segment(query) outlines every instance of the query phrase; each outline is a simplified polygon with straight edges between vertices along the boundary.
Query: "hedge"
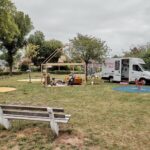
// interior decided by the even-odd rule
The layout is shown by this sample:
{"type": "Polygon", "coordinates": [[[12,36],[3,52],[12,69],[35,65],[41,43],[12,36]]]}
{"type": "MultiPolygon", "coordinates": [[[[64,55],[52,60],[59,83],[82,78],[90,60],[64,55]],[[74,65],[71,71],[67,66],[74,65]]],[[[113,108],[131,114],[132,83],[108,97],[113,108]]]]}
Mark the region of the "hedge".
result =
{"type": "MultiPolygon", "coordinates": [[[[49,73],[54,74],[71,74],[73,72],[69,70],[55,70],[53,71],[49,71],[49,73]]],[[[84,74],[84,72],[82,71],[74,71],[75,74],[84,74]]]]}
{"type": "MultiPolygon", "coordinates": [[[[0,76],[7,76],[11,74],[8,72],[0,72],[0,76]]],[[[20,75],[24,73],[25,72],[13,72],[12,75],[20,75]]]]}

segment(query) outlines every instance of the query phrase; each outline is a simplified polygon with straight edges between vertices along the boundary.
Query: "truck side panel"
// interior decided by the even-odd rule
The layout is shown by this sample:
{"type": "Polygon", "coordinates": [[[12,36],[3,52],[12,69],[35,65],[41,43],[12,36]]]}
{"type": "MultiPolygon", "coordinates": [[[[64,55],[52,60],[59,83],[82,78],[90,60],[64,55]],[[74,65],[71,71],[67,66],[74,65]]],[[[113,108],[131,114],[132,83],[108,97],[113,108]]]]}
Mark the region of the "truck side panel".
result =
{"type": "Polygon", "coordinates": [[[106,79],[110,77],[111,76],[112,78],[114,73],[115,67],[115,59],[107,59],[103,62],[102,67],[102,78],[106,78],[106,79]]]}

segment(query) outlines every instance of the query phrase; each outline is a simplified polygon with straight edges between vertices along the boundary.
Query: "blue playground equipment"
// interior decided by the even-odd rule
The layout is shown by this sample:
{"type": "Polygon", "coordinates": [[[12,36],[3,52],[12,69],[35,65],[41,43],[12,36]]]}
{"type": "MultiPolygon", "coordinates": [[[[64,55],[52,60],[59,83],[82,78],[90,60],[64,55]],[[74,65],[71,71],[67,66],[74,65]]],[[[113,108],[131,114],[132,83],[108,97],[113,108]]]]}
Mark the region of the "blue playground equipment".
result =
{"type": "Polygon", "coordinates": [[[123,92],[136,93],[150,93],[150,87],[146,86],[143,86],[140,88],[136,86],[119,86],[121,87],[116,87],[112,89],[114,90],[123,92]]]}

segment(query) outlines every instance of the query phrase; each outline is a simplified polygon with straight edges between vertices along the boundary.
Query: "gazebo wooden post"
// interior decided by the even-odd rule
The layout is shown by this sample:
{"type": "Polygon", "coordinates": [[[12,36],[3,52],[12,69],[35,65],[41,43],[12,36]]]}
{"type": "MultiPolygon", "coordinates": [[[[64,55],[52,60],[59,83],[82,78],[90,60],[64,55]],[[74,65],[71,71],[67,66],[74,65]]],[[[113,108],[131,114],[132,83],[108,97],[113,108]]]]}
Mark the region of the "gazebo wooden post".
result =
{"type": "Polygon", "coordinates": [[[41,64],[41,82],[42,84],[43,74],[43,64],[41,64]]]}
{"type": "Polygon", "coordinates": [[[87,82],[86,79],[87,70],[86,69],[86,64],[84,64],[84,68],[85,80],[85,84],[87,82]]]}

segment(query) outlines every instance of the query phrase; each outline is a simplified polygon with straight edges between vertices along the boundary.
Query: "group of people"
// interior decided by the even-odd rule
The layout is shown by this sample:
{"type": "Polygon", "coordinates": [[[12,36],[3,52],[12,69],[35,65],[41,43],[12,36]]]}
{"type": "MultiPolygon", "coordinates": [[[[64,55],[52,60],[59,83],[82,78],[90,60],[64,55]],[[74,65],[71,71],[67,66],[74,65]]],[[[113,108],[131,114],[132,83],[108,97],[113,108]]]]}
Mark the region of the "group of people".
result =
{"type": "Polygon", "coordinates": [[[56,84],[55,78],[53,78],[51,79],[49,72],[48,74],[44,73],[43,74],[43,79],[44,77],[43,83],[44,85],[48,85],[55,86],[56,84]]]}
{"type": "MultiPolygon", "coordinates": [[[[43,79],[45,80],[42,81],[44,85],[47,85],[56,86],[57,82],[56,82],[55,78],[52,78],[51,80],[50,73],[43,73],[43,79]]],[[[67,83],[67,85],[74,85],[75,75],[76,74],[71,73],[69,76],[67,83]]]]}

